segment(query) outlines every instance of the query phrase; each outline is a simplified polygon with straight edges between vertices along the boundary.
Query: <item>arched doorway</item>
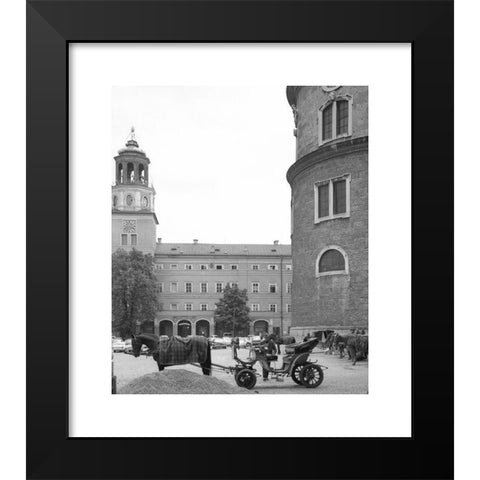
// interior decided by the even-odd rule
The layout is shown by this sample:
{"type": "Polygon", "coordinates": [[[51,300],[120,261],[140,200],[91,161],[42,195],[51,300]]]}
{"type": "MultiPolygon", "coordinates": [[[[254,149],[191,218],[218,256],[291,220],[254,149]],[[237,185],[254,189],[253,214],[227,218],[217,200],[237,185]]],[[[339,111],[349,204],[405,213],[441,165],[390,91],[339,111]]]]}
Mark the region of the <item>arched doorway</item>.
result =
{"type": "Polygon", "coordinates": [[[154,322],[152,321],[144,321],[141,325],[141,329],[142,333],[149,333],[154,334],[154,322]]]}
{"type": "Polygon", "coordinates": [[[208,321],[206,320],[198,320],[195,325],[196,335],[201,336],[209,337],[210,335],[210,325],[208,321]]]}
{"type": "Polygon", "coordinates": [[[177,327],[178,336],[185,337],[191,335],[192,331],[192,329],[191,322],[187,320],[180,320],[182,321],[178,322],[177,327]]]}
{"type": "Polygon", "coordinates": [[[173,322],[169,320],[161,320],[159,324],[159,334],[160,336],[165,335],[171,337],[173,334],[173,322]]]}
{"type": "Polygon", "coordinates": [[[267,321],[265,320],[258,320],[254,322],[254,334],[257,335],[261,334],[262,333],[268,333],[268,329],[269,325],[267,321]]]}

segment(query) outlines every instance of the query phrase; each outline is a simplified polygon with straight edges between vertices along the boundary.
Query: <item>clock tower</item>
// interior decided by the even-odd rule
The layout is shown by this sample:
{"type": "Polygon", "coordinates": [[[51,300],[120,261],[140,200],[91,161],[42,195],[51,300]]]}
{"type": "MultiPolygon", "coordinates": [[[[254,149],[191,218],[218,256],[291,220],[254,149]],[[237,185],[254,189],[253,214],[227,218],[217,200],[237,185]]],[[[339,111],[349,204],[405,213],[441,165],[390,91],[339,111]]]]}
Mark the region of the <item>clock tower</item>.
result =
{"type": "Polygon", "coordinates": [[[135,131],[132,127],[125,147],[119,150],[115,159],[115,182],[112,188],[112,251],[121,248],[128,251],[134,248],[145,253],[154,254],[156,243],[156,226],[158,222],[154,209],[155,191],[153,187],[149,182],[149,167],[150,161],[144,151],[140,149],[135,137],[135,131]]]}

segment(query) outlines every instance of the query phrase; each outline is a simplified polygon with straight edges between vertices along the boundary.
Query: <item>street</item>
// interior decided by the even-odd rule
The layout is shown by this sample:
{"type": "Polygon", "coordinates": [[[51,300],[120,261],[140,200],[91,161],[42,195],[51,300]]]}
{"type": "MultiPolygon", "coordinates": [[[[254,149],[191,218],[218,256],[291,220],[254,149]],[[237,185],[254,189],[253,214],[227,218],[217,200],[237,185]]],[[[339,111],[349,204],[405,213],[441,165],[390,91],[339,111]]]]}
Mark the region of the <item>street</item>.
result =
{"type": "MultiPolygon", "coordinates": [[[[292,379],[288,377],[281,382],[272,379],[264,383],[261,377],[257,377],[257,383],[254,390],[261,394],[363,394],[368,393],[368,361],[358,361],[354,367],[346,358],[340,359],[338,355],[329,355],[314,351],[310,358],[319,364],[329,367],[324,372],[324,381],[318,388],[310,389],[295,384],[292,379]]],[[[114,373],[117,377],[117,390],[135,378],[150,373],[158,371],[157,363],[151,357],[141,356],[137,358],[123,353],[114,353],[114,373]]],[[[234,365],[231,348],[212,350],[212,363],[227,366],[234,365]]],[[[212,374],[216,378],[223,380],[232,385],[236,385],[233,375],[215,369],[212,374]]],[[[193,365],[180,365],[167,368],[171,369],[182,369],[201,374],[201,370],[193,365]]],[[[248,355],[248,350],[242,348],[239,352],[240,358],[246,359],[248,355]]],[[[254,366],[261,375],[261,367],[258,363],[254,366]]],[[[281,365],[281,355],[276,363],[278,369],[281,365]]]]}

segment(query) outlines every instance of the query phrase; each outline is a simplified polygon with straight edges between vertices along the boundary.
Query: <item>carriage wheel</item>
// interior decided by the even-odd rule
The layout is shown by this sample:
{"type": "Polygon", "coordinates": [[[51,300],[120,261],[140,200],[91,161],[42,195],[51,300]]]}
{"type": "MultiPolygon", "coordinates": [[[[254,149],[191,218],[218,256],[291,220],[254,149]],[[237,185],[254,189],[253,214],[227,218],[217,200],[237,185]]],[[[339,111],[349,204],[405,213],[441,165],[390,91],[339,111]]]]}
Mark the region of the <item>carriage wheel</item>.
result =
{"type": "Polygon", "coordinates": [[[298,365],[297,367],[296,365],[292,371],[292,375],[291,376],[293,381],[299,385],[302,385],[300,374],[303,367],[303,365],[298,365]]]}
{"type": "Polygon", "coordinates": [[[236,374],[235,379],[236,382],[238,386],[242,388],[251,389],[255,386],[256,382],[256,373],[249,369],[242,369],[236,374]]]}
{"type": "Polygon", "coordinates": [[[303,385],[307,388],[315,388],[319,386],[322,382],[324,377],[322,369],[318,365],[310,364],[309,365],[305,365],[302,369],[300,373],[300,377],[303,385]]]}

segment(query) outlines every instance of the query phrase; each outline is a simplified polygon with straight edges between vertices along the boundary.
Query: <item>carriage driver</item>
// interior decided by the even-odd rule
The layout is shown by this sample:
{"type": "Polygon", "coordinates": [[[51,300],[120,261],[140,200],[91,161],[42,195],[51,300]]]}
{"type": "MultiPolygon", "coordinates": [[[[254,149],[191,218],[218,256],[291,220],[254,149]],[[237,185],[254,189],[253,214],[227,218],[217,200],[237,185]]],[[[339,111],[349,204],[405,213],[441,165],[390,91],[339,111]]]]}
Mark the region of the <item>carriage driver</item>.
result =
{"type": "MultiPolygon", "coordinates": [[[[277,352],[277,346],[275,342],[275,335],[271,334],[272,335],[265,336],[260,344],[260,346],[266,348],[266,353],[267,355],[276,354],[277,352]]],[[[268,377],[269,371],[267,370],[262,366],[263,378],[263,382],[268,381],[268,377]]],[[[268,366],[270,367],[270,361],[267,361],[268,366]]]]}

